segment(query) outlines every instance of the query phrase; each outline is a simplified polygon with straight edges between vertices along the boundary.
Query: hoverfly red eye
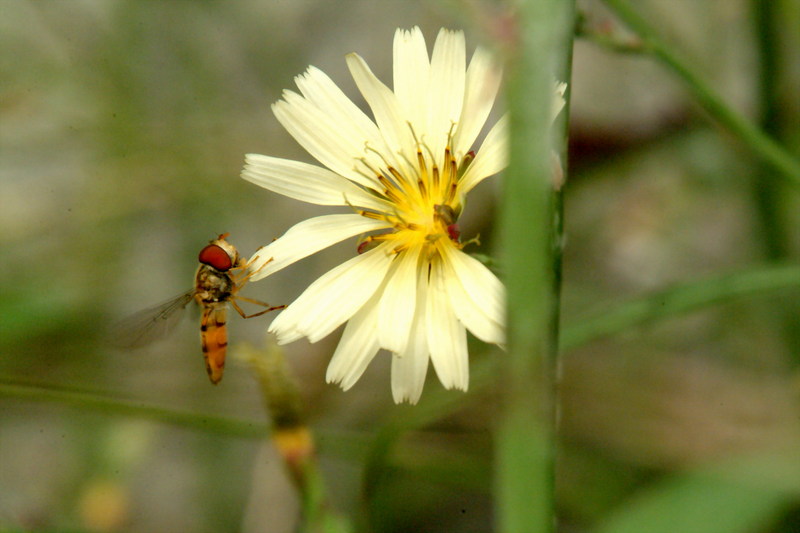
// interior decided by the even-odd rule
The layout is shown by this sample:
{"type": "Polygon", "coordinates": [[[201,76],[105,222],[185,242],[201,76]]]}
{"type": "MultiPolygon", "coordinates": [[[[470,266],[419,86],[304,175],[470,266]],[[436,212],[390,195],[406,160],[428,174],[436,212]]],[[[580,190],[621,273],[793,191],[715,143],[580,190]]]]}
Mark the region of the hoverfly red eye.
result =
{"type": "Polygon", "coordinates": [[[202,249],[199,254],[199,262],[212,267],[222,272],[229,270],[233,265],[233,261],[228,252],[218,245],[214,244],[209,244],[202,249]]]}

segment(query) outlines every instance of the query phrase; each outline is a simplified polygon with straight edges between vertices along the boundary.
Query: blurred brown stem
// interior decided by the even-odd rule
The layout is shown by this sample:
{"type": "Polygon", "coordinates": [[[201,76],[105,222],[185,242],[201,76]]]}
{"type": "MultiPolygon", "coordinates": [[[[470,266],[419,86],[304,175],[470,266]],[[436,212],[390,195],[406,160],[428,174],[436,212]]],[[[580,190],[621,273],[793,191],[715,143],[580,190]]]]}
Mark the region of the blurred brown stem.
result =
{"type": "MultiPolygon", "coordinates": [[[[240,347],[240,354],[250,365],[260,385],[265,406],[272,419],[271,438],[285,465],[292,481],[299,493],[302,504],[302,532],[330,531],[332,522],[340,523],[340,519],[331,512],[328,504],[323,481],[316,458],[313,434],[306,422],[299,388],[286,363],[283,350],[270,339],[266,348],[261,350],[248,346],[240,347]]],[[[342,526],[336,526],[337,530],[348,529],[342,526]]]]}

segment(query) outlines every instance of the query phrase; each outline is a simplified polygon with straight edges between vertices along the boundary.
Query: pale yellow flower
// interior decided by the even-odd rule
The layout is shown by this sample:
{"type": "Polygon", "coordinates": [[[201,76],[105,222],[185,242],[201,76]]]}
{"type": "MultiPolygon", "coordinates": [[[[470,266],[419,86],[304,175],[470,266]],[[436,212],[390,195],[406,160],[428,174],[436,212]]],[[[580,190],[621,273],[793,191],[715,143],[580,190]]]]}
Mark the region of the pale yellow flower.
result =
{"type": "Polygon", "coordinates": [[[502,344],[504,337],[504,286],[484,265],[462,251],[456,223],[467,195],[479,182],[503,169],[507,163],[507,121],[504,117],[491,128],[477,153],[470,151],[491,110],[500,84],[500,71],[485,50],[477,48],[467,68],[463,32],[440,30],[430,58],[420,29],[397,30],[394,41],[394,90],[377,79],[360,56],[351,53],[346,59],[350,72],[373,114],[374,121],[361,111],[322,71],[312,67],[295,79],[301,94],[287,90],[272,109],[282,125],[322,166],[248,153],[242,177],[269,190],[309,203],[350,207],[351,213],[320,216],[297,224],[252,257],[253,280],[263,278],[304,257],[350,237],[365,235],[355,256],[318,279],[272,322],[270,329],[283,344],[307,337],[310,342],[318,341],[348,322],[327,371],[327,379],[346,390],[352,387],[381,348],[392,354],[391,383],[395,402],[418,402],[430,360],[444,387],[467,390],[469,377],[467,330],[486,343],[502,344]]]}

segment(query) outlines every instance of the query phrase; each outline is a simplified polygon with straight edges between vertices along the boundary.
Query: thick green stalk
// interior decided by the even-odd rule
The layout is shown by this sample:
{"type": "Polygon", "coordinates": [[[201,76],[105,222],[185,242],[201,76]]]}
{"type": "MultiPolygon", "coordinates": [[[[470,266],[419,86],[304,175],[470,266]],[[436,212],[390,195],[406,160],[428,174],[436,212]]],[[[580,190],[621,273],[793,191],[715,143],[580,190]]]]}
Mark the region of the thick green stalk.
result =
{"type": "MultiPolygon", "coordinates": [[[[782,111],[780,93],[782,84],[785,80],[786,59],[780,42],[782,30],[786,25],[783,2],[767,2],[760,0],[750,0],[757,40],[758,76],[759,124],[766,133],[776,139],[785,140],[789,137],[786,116],[782,111]]],[[[764,254],[770,261],[786,261],[791,255],[792,232],[788,224],[786,208],[787,193],[791,193],[784,183],[770,179],[772,170],[768,164],[760,163],[753,172],[752,191],[764,254]]],[[[794,300],[787,300],[767,311],[775,318],[784,335],[788,353],[794,354],[795,364],[800,360],[800,308],[794,300]]]]}
{"type": "Polygon", "coordinates": [[[800,162],[780,144],[750,121],[727,105],[717,93],[667,45],[662,41],[656,31],[632,9],[626,0],[603,0],[627,26],[636,33],[643,42],[643,51],[648,51],[684,81],[687,87],[704,109],[724,127],[746,145],[760,158],[795,186],[800,186],[800,162]]]}
{"type": "Polygon", "coordinates": [[[557,333],[552,325],[556,323],[556,284],[553,230],[554,196],[551,135],[553,82],[559,55],[564,53],[567,33],[571,32],[571,3],[557,0],[534,0],[520,3],[509,49],[507,91],[510,114],[510,160],[504,183],[502,226],[508,298],[507,336],[509,353],[504,357],[500,372],[503,394],[503,402],[496,430],[496,497],[497,527],[498,531],[549,533],[554,529],[555,392],[557,333]]]}
{"type": "MultiPolygon", "coordinates": [[[[751,0],[751,8],[755,24],[758,48],[758,77],[759,123],[764,132],[776,139],[780,139],[782,128],[778,97],[778,88],[782,63],[778,41],[779,34],[778,17],[780,10],[780,2],[765,2],[761,0],[751,0]]],[[[754,175],[753,194],[763,233],[764,251],[768,259],[775,261],[785,259],[788,254],[788,235],[782,220],[781,201],[784,192],[782,184],[769,179],[771,169],[766,165],[761,164],[754,175]]]]}

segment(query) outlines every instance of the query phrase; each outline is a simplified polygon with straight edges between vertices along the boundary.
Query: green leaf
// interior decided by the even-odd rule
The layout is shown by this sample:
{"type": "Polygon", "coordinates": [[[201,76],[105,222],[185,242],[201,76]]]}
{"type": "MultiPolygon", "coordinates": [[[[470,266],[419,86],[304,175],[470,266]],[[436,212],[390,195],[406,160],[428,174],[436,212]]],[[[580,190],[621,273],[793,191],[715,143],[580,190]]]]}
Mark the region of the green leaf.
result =
{"type": "Polygon", "coordinates": [[[704,468],[672,476],[641,492],[610,517],[597,529],[598,533],[745,533],[765,530],[800,496],[800,459],[796,456],[768,455],[729,460],[704,468]]]}

